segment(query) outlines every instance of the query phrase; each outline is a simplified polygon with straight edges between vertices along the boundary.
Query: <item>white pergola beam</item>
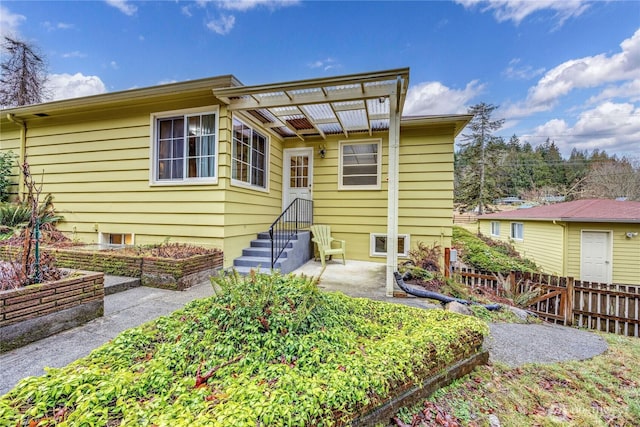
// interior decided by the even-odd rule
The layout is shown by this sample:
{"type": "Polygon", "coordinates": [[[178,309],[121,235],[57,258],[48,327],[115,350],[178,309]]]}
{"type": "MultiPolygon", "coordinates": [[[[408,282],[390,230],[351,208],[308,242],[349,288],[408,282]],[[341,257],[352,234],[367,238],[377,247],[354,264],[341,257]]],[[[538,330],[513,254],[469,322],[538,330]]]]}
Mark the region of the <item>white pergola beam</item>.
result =
{"type": "Polygon", "coordinates": [[[391,90],[395,90],[395,85],[382,85],[366,88],[364,94],[359,91],[327,91],[326,95],[320,93],[297,95],[291,95],[290,101],[282,97],[271,97],[262,99],[258,102],[254,97],[246,94],[241,98],[228,99],[231,98],[223,95],[216,95],[226,102],[230,111],[251,109],[270,108],[285,107],[295,105],[299,106],[304,105],[340,102],[369,99],[373,99],[387,96],[391,90]]]}

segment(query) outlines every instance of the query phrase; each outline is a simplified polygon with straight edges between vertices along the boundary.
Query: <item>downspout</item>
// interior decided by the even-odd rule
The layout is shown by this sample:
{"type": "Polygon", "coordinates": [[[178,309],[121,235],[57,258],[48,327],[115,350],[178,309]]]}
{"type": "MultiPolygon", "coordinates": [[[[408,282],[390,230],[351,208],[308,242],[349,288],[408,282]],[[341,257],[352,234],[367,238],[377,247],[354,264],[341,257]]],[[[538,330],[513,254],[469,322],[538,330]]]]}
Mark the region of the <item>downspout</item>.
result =
{"type": "Polygon", "coordinates": [[[567,275],[567,259],[566,252],[568,243],[568,239],[567,224],[565,223],[559,223],[555,220],[553,220],[553,224],[561,227],[562,229],[562,271],[561,276],[566,277],[567,275]]]}
{"type": "Polygon", "coordinates": [[[400,79],[398,76],[398,84],[396,89],[392,90],[389,97],[389,143],[388,166],[388,185],[387,196],[388,200],[387,225],[387,234],[386,245],[387,252],[386,297],[393,297],[395,282],[395,278],[394,273],[397,269],[398,260],[397,251],[398,222],[399,172],[399,155],[400,109],[398,103],[400,95],[400,79]]]}
{"type": "MultiPolygon", "coordinates": [[[[19,164],[19,168],[24,164],[26,156],[26,136],[27,128],[26,123],[23,119],[19,119],[15,117],[15,115],[11,113],[7,113],[7,119],[11,122],[21,127],[20,141],[19,164]]],[[[19,173],[19,187],[18,185],[20,195],[24,194],[24,177],[22,173],[19,173]]]]}

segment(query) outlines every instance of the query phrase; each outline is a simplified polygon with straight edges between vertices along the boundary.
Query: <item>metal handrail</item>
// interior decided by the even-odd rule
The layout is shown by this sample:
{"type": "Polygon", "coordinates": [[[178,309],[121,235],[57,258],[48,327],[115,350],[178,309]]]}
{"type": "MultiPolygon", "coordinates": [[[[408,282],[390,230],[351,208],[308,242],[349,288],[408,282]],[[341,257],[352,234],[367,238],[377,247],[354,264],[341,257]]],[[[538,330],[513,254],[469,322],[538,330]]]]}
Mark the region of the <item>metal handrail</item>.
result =
{"type": "Polygon", "coordinates": [[[292,238],[300,230],[310,227],[313,223],[313,200],[295,198],[272,224],[269,229],[269,234],[271,242],[271,268],[273,269],[277,261],[292,238]]]}

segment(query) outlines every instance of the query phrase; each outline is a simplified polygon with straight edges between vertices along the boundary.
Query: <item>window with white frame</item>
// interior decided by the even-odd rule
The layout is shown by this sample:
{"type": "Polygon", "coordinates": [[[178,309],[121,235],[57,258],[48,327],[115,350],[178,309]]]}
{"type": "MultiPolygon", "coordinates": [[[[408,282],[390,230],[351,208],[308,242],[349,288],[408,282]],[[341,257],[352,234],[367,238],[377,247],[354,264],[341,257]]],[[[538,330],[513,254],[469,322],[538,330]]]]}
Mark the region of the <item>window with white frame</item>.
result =
{"type": "Polygon", "coordinates": [[[267,174],[268,148],[268,141],[267,137],[250,126],[234,117],[233,121],[232,166],[232,178],[235,182],[266,190],[268,181],[267,174]]]}
{"type": "Polygon", "coordinates": [[[134,244],[134,235],[131,233],[100,233],[99,240],[100,244],[107,245],[121,246],[134,244]]]}
{"type": "MultiPolygon", "coordinates": [[[[387,256],[387,234],[370,233],[370,256],[387,256]]],[[[398,256],[407,257],[409,251],[410,245],[409,234],[398,234],[397,249],[398,256]]]]}
{"type": "Polygon", "coordinates": [[[511,223],[511,232],[510,237],[515,240],[523,240],[523,224],[521,223],[517,223],[513,222],[515,223],[511,223]]]}
{"type": "Polygon", "coordinates": [[[380,140],[375,140],[371,141],[351,142],[340,142],[339,173],[339,189],[380,189],[381,175],[381,144],[380,140]]]}
{"type": "Polygon", "coordinates": [[[198,113],[155,117],[154,148],[154,183],[165,183],[199,181],[211,182],[216,180],[217,176],[216,166],[217,162],[217,114],[213,112],[198,113]]]}
{"type": "Polygon", "coordinates": [[[496,221],[492,221],[491,224],[491,229],[490,231],[492,236],[500,236],[500,222],[496,221]]]}

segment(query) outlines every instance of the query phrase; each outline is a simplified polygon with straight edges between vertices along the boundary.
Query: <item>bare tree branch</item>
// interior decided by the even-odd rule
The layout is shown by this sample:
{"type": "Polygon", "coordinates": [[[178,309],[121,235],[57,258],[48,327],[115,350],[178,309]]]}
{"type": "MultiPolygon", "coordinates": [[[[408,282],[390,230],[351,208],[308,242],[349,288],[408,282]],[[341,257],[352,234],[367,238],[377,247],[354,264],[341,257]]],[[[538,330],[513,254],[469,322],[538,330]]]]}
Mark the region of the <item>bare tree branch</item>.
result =
{"type": "Polygon", "coordinates": [[[8,54],[6,59],[0,65],[0,106],[10,107],[41,103],[46,99],[48,94],[45,86],[47,79],[46,63],[44,57],[38,53],[36,47],[16,38],[4,36],[3,47],[8,54]]]}

